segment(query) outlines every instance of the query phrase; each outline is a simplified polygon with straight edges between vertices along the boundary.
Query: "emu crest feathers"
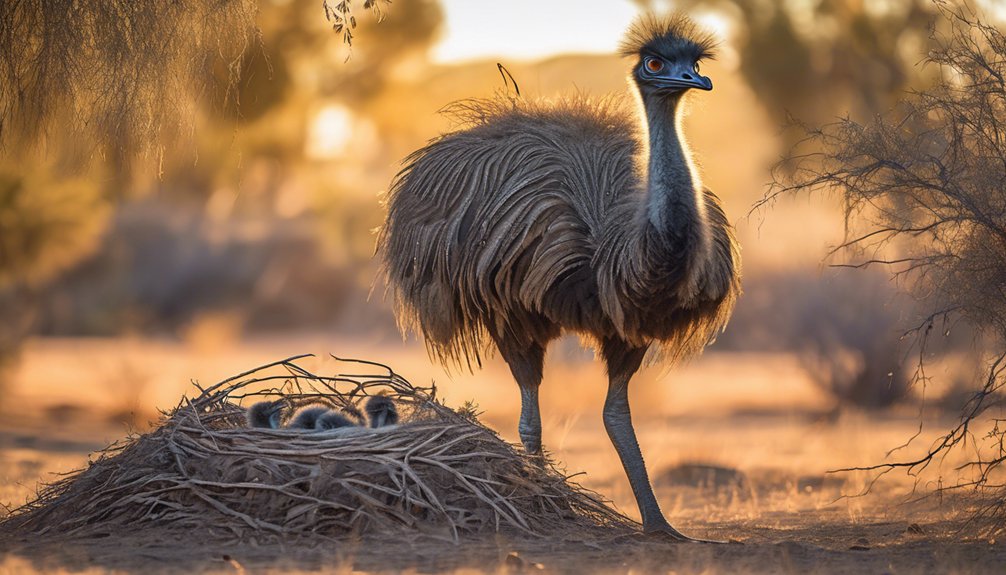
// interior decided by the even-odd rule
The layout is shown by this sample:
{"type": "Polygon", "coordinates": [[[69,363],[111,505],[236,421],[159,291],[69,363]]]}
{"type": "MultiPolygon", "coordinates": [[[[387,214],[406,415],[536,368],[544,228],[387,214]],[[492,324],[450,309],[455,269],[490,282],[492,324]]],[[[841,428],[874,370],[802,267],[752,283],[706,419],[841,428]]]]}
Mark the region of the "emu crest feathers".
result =
{"type": "Polygon", "coordinates": [[[665,16],[659,16],[652,13],[646,13],[637,18],[627,31],[620,45],[620,55],[630,57],[645,52],[656,54],[672,60],[685,57],[695,61],[714,58],[717,42],[713,36],[699,27],[689,18],[682,14],[673,14],[665,16]]]}

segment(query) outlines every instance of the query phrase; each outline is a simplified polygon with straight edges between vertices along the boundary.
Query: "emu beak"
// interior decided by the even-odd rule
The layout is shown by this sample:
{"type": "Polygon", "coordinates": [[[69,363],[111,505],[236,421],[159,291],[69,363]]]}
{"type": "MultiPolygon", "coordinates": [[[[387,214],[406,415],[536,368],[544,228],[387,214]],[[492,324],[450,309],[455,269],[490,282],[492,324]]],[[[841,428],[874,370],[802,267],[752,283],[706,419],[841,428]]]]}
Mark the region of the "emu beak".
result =
{"type": "Polygon", "coordinates": [[[705,76],[699,74],[689,67],[682,65],[669,67],[665,74],[654,79],[654,82],[661,88],[670,90],[679,91],[693,88],[705,91],[711,91],[713,87],[711,79],[705,76]]]}
{"type": "Polygon", "coordinates": [[[705,91],[711,91],[713,86],[710,78],[699,75],[693,72],[687,72],[678,76],[660,79],[658,85],[662,88],[678,91],[694,88],[705,91]]]}
{"type": "Polygon", "coordinates": [[[691,87],[699,89],[706,91],[711,91],[713,88],[712,82],[709,77],[696,74],[694,74],[695,78],[694,83],[691,87]]]}

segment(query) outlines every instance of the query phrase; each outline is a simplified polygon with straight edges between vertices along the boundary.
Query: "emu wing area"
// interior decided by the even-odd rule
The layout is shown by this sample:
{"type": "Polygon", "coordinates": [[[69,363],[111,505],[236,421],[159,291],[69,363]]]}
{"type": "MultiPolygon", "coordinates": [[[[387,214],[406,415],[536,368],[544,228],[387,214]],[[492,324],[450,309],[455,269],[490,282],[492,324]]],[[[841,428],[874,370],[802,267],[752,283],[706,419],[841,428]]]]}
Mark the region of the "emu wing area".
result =
{"type": "Polygon", "coordinates": [[[637,150],[633,123],[613,106],[581,103],[534,109],[514,104],[506,106],[497,103],[469,103],[471,126],[443,136],[410,156],[389,192],[387,221],[378,244],[403,328],[422,331],[430,348],[441,360],[470,361],[495,338],[506,336],[518,341],[547,341],[563,327],[578,330],[598,328],[597,281],[591,264],[606,227],[632,216],[629,197],[640,193],[632,159],[637,150]]]}

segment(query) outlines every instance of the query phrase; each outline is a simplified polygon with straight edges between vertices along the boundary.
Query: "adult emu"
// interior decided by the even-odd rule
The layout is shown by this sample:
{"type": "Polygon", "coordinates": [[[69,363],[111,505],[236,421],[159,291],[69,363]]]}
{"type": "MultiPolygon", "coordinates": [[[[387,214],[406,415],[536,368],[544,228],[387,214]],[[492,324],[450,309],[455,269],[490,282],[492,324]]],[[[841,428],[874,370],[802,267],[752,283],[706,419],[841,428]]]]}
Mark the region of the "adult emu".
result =
{"type": "Polygon", "coordinates": [[[538,394],[546,345],[566,330],[594,339],[607,367],[609,386],[603,412],[604,425],[628,475],[646,530],[689,541],[664,519],[652,490],[630,418],[627,388],[648,352],[654,361],[673,362],[700,352],[724,328],[740,290],[738,245],[716,195],[702,186],[680,133],[681,101],[688,89],[712,90],[711,80],[699,74],[699,60],[711,57],[712,41],[683,16],[657,17],[648,14],[632,24],[623,43],[623,55],[638,57],[631,73],[641,103],[642,123],[613,103],[591,103],[581,99],[550,104],[511,99],[461,102],[457,106],[469,125],[441,137],[410,155],[391,187],[387,201],[388,213],[378,247],[403,330],[421,330],[431,353],[444,363],[481,364],[480,355],[494,345],[508,364],[521,392],[520,437],[529,454],[542,451],[538,394]]]}

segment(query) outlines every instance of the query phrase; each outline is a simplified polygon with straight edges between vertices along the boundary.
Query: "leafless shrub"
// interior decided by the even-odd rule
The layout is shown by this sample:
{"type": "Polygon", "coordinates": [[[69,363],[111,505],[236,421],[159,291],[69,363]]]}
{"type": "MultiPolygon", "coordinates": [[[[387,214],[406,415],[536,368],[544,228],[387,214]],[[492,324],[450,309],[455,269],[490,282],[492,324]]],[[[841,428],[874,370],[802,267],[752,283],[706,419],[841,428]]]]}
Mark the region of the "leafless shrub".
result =
{"type": "Polygon", "coordinates": [[[922,350],[942,319],[962,318],[998,340],[984,383],[965,407],[960,424],[935,443],[924,457],[874,467],[881,471],[905,467],[911,474],[922,470],[954,448],[973,446],[976,454],[964,484],[996,493],[988,509],[994,517],[993,531],[1006,527],[1006,490],[998,479],[1006,453],[1006,432],[988,410],[998,403],[1006,378],[1006,198],[1006,46],[1006,35],[970,8],[937,3],[940,16],[949,26],[947,33],[933,33],[934,46],[926,61],[940,70],[943,78],[934,87],[911,94],[900,108],[865,125],[847,119],[810,132],[810,136],[781,173],[765,202],[784,194],[834,190],[844,199],[848,239],[838,248],[857,255],[856,266],[885,265],[921,301],[931,304],[932,313],[912,332],[922,350]],[[991,429],[980,424],[992,420],[991,429]]]}
{"type": "Polygon", "coordinates": [[[745,294],[731,320],[730,327],[717,344],[739,350],[785,351],[796,354],[811,380],[841,403],[868,408],[886,408],[906,398],[909,390],[909,378],[903,366],[904,353],[900,341],[905,319],[910,313],[910,306],[884,274],[872,272],[858,276],[847,271],[827,270],[823,273],[798,270],[766,273],[749,278],[745,284],[745,294]]]}
{"type": "Polygon", "coordinates": [[[227,314],[238,320],[241,331],[251,332],[296,329],[328,329],[355,316],[354,334],[364,325],[378,332],[397,335],[391,315],[378,305],[350,306],[346,302],[366,300],[370,279],[358,279],[370,256],[359,254],[340,261],[326,256],[309,220],[275,221],[261,227],[263,234],[248,235],[248,220],[236,215],[225,221],[208,218],[158,198],[146,198],[121,203],[93,255],[78,261],[58,277],[45,283],[45,297],[38,300],[34,332],[44,336],[121,335],[128,332],[162,336],[181,333],[205,314],[227,314]]]}

